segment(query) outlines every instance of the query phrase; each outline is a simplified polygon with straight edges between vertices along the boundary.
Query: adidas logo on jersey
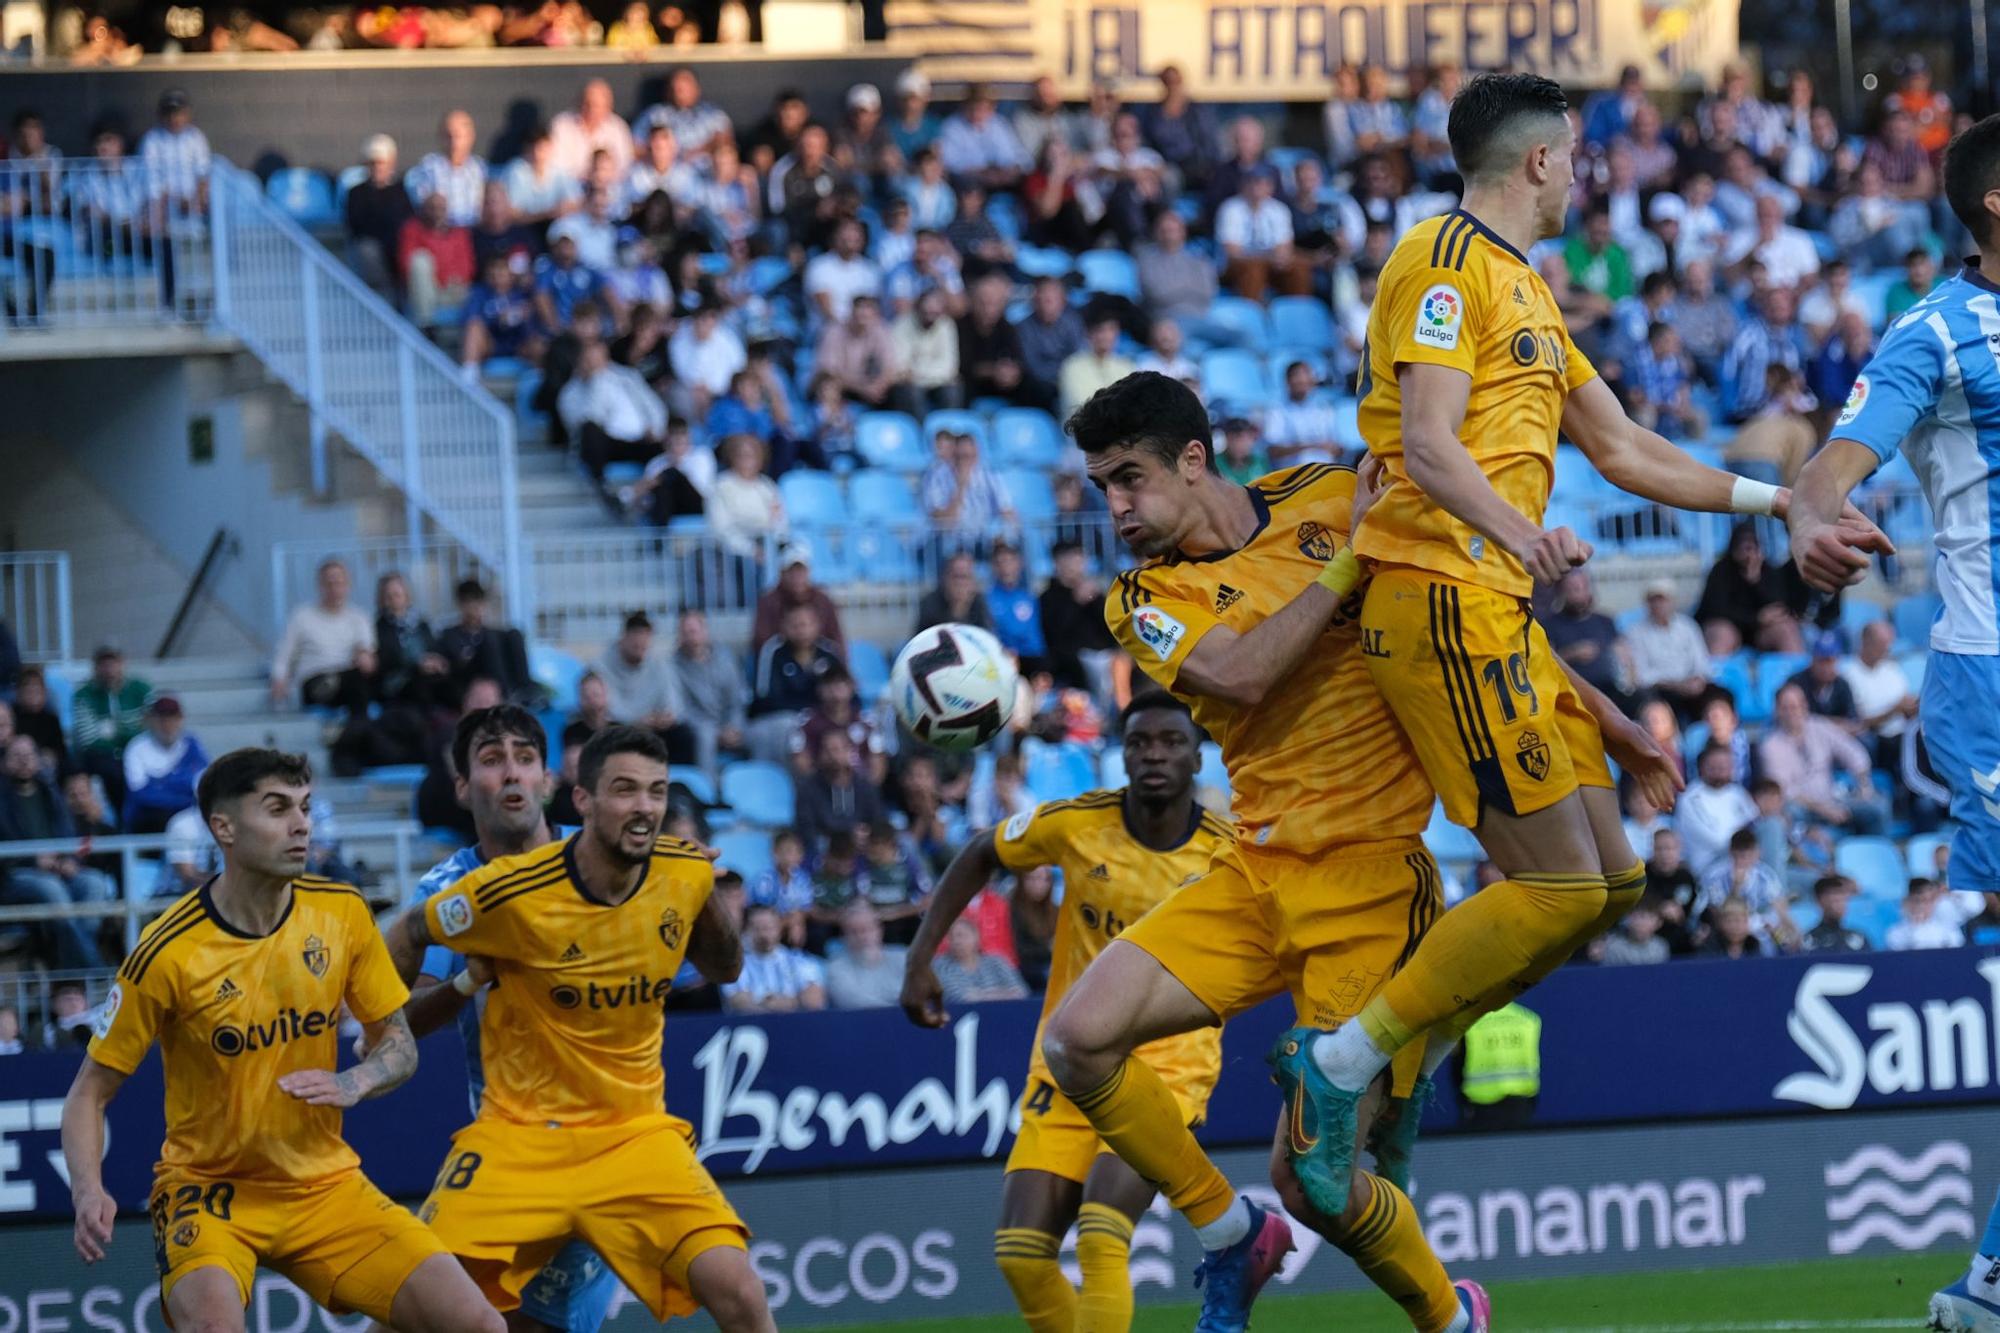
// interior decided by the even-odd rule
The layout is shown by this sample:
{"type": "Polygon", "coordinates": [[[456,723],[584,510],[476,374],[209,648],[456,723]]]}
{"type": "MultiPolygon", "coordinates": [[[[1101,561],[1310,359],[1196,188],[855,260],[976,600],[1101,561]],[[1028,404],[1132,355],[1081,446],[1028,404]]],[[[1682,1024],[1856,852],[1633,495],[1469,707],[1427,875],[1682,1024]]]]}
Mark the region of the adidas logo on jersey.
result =
{"type": "Polygon", "coordinates": [[[1519,305],[1526,306],[1528,303],[1522,288],[1517,282],[1513,287],[1512,294],[1512,299],[1515,304],[1519,305]]]}
{"type": "Polygon", "coordinates": [[[1225,583],[1218,585],[1215,596],[1215,610],[1219,613],[1227,610],[1241,600],[1243,596],[1243,592],[1225,583]]]}
{"type": "Polygon", "coordinates": [[[558,963],[570,963],[582,961],[585,956],[583,952],[573,940],[558,958],[558,963]]]}
{"type": "Polygon", "coordinates": [[[1110,877],[1107,866],[1100,862],[1089,871],[1087,877],[1095,881],[1108,881],[1110,877]]]}
{"type": "Polygon", "coordinates": [[[231,979],[225,978],[216,991],[214,999],[218,1002],[226,1002],[241,998],[242,991],[231,979]]]}

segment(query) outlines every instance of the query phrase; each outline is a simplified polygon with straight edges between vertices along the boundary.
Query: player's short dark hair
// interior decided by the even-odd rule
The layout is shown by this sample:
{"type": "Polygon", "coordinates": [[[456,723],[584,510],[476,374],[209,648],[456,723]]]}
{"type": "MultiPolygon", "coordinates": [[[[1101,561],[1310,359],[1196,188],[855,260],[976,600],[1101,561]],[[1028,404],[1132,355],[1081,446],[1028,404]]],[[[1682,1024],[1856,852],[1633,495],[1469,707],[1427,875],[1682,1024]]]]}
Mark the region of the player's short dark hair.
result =
{"type": "Polygon", "coordinates": [[[468,774],[472,754],[489,741],[512,738],[528,741],[546,763],[548,755],[548,741],[545,729],[533,713],[519,705],[504,703],[492,707],[475,710],[462,717],[456,725],[451,750],[455,770],[461,777],[468,774]]]}
{"type": "Polygon", "coordinates": [[[670,763],[668,752],[663,740],[653,731],[631,725],[616,724],[600,729],[584,746],[577,763],[577,784],[588,791],[595,791],[604,766],[610,758],[622,754],[636,754],[667,767],[670,763]]]}
{"type": "Polygon", "coordinates": [[[1566,120],[1570,104],[1561,86],[1549,78],[1527,73],[1486,73],[1471,79],[1452,100],[1448,120],[1448,138],[1458,170],[1469,179],[1507,166],[1524,131],[1540,132],[1550,120],[1566,120]]]}
{"type": "Polygon", "coordinates": [[[1948,145],[1943,158],[1943,185],[1946,198],[1954,214],[1968,230],[1977,244],[1988,244],[1994,237],[1994,219],[1985,208],[1984,199],[1988,192],[2000,187],[2000,115],[1986,117],[1955,136],[1948,145]]]}
{"type": "Polygon", "coordinates": [[[197,806],[205,820],[219,804],[239,799],[252,793],[261,782],[273,777],[291,786],[311,786],[312,769],[305,755],[258,747],[247,747],[228,752],[214,760],[202,774],[196,789],[197,806]]]}
{"type": "Polygon", "coordinates": [[[1135,447],[1154,454],[1172,466],[1190,441],[1200,442],[1208,471],[1216,471],[1209,414],[1198,395],[1182,381],[1154,371],[1137,371],[1097,391],[1068,418],[1065,428],[1086,455],[1096,455],[1118,447],[1135,447]]]}
{"type": "Polygon", "coordinates": [[[1183,700],[1165,691],[1154,689],[1136,693],[1120,712],[1119,721],[1121,733],[1128,727],[1135,716],[1141,713],[1160,711],[1176,713],[1187,719],[1191,728],[1195,727],[1190,706],[1183,700]]]}

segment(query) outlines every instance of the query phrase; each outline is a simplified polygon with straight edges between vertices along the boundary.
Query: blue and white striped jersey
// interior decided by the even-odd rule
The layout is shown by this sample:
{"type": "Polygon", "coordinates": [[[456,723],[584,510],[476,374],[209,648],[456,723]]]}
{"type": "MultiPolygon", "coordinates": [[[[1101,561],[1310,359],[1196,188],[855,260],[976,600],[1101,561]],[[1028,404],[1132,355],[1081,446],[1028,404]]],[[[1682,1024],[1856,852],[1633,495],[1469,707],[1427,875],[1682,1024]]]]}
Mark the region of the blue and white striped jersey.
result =
{"type": "Polygon", "coordinates": [[[1969,655],[2000,656],[2000,481],[2000,286],[1970,267],[1938,287],[1893,323],[1857,381],[1830,435],[1866,446],[1885,462],[1901,451],[1925,492],[1936,525],[1935,574],[1943,605],[1931,631],[1933,649],[1969,655]]]}

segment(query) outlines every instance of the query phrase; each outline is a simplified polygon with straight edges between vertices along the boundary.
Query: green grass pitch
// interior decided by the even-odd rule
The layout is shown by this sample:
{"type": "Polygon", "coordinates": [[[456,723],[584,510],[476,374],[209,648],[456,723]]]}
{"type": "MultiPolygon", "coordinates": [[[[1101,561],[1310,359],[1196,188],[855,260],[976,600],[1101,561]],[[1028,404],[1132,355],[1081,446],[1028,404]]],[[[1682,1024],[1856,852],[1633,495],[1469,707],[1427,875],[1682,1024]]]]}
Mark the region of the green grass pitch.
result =
{"type": "MultiPolygon", "coordinates": [[[[1497,1283],[1491,1286],[1496,1333],[1810,1333],[1923,1328],[1928,1294],[1955,1277],[1963,1256],[1953,1252],[1770,1266],[1497,1283]]],[[[1257,1304],[1253,1333],[1406,1333],[1410,1324],[1378,1293],[1334,1295],[1273,1294],[1257,1304]]],[[[868,1326],[887,1333],[1011,1333],[1020,1328],[1017,1318],[962,1317],[868,1326]]],[[[1192,1326],[1195,1306],[1142,1306],[1134,1324],[1135,1333],[1178,1333],[1192,1326]]]]}

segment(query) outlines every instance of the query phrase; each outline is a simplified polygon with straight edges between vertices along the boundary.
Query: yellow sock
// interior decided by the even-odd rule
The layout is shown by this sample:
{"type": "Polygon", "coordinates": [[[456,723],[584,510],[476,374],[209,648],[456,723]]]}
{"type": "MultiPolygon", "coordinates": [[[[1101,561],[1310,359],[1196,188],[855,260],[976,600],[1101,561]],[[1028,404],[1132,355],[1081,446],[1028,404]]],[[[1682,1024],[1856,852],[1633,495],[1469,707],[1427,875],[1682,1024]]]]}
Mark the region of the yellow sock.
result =
{"type": "Polygon", "coordinates": [[[1445,1269],[1427,1243],[1414,1205],[1399,1189],[1376,1175],[1361,1173],[1372,1193],[1357,1222],[1335,1243],[1371,1281],[1404,1310],[1419,1333],[1436,1333],[1449,1327],[1461,1309],[1445,1269]]]}
{"type": "Polygon", "coordinates": [[[1125,1214],[1105,1204],[1090,1202],[1082,1204],[1077,1221],[1077,1256],[1083,1277],[1075,1325],[1076,1333],[1128,1333],[1133,1320],[1134,1296],[1129,1270],[1129,1256],[1134,1223],[1125,1214]]]}
{"type": "Polygon", "coordinates": [[[1380,990],[1358,1016],[1365,1032],[1380,1049],[1393,1053],[1408,1045],[1415,1035],[1479,1003],[1491,992],[1505,990],[1509,1000],[1528,988],[1521,978],[1554,956],[1586,927],[1593,927],[1605,910],[1606,882],[1602,875],[1530,875],[1499,881],[1448,910],[1433,923],[1409,962],[1380,990]]]}
{"type": "Polygon", "coordinates": [[[1003,1228],[996,1231],[994,1251],[997,1264],[1031,1333],[1075,1333],[1078,1304],[1077,1292],[1064,1275],[1057,1260],[1060,1238],[1029,1228],[1003,1228]]]}
{"type": "Polygon", "coordinates": [[[1141,1061],[1131,1057],[1097,1088],[1071,1098],[1107,1145],[1144,1180],[1152,1182],[1193,1227],[1202,1227],[1220,1218],[1235,1200],[1235,1191],[1198,1144],[1186,1124],[1181,1105],[1157,1072],[1141,1061]]]}

